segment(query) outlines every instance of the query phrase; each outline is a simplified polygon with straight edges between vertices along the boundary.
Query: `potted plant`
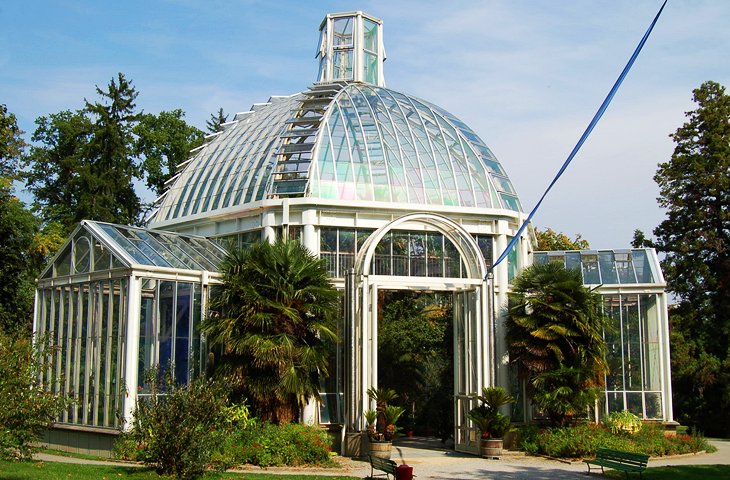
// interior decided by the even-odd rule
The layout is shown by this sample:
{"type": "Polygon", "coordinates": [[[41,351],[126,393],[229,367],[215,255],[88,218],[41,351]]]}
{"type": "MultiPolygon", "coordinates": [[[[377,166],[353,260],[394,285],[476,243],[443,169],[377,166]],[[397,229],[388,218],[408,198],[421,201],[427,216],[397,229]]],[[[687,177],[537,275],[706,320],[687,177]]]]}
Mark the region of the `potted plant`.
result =
{"type": "Polygon", "coordinates": [[[489,457],[497,456],[501,454],[503,447],[503,436],[509,431],[510,421],[510,417],[503,414],[499,411],[501,407],[515,402],[515,398],[510,395],[502,387],[483,387],[481,395],[477,396],[480,404],[469,412],[468,416],[480,431],[480,452],[482,456],[489,457]]]}
{"type": "Polygon", "coordinates": [[[369,454],[373,456],[384,458],[390,458],[392,444],[391,442],[397,430],[395,423],[405,411],[405,408],[387,404],[398,396],[394,390],[382,388],[378,389],[372,388],[368,390],[368,394],[372,400],[376,402],[376,409],[364,412],[365,419],[368,424],[367,429],[368,437],[370,441],[369,454]]]}

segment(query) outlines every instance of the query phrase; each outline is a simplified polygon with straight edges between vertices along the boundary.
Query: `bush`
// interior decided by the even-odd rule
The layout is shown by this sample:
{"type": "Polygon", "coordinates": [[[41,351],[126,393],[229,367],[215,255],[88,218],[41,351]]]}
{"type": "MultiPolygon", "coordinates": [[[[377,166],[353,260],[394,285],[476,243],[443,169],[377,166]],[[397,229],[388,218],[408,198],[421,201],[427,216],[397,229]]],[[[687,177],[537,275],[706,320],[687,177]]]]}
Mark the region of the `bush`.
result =
{"type": "Polygon", "coordinates": [[[48,370],[55,371],[53,364],[56,349],[43,339],[37,339],[35,348],[29,338],[12,338],[0,332],[0,397],[4,405],[0,409],[0,458],[29,460],[37,448],[30,445],[40,439],[42,431],[49,428],[58,415],[73,403],[69,397],[46,391],[46,386],[39,380],[41,373],[48,370]]]}
{"type": "Polygon", "coordinates": [[[529,453],[546,455],[560,458],[582,458],[595,456],[597,449],[601,447],[630,452],[647,454],[651,456],[672,455],[702,451],[714,451],[713,447],[707,443],[706,439],[699,434],[689,435],[678,435],[671,437],[665,435],[663,425],[647,423],[636,434],[629,436],[620,433],[615,435],[605,426],[593,424],[581,424],[574,427],[563,427],[540,430],[534,426],[523,427],[519,430],[520,444],[521,448],[529,453]]]}
{"type": "Polygon", "coordinates": [[[604,423],[609,430],[614,434],[634,434],[641,430],[643,424],[640,418],[627,410],[620,412],[611,412],[604,421],[604,423]]]}
{"type": "Polygon", "coordinates": [[[331,440],[327,432],[318,427],[292,423],[292,424],[277,425],[257,421],[248,428],[237,432],[230,438],[228,447],[234,453],[223,456],[237,464],[242,464],[246,463],[263,467],[288,465],[286,466],[314,465],[327,466],[331,465],[330,453],[331,449],[331,440]]]}
{"type": "Polygon", "coordinates": [[[152,391],[150,397],[138,400],[131,429],[121,435],[114,450],[122,458],[137,460],[154,467],[159,474],[170,475],[183,479],[197,478],[203,473],[221,447],[226,434],[224,412],[228,391],[221,384],[200,378],[188,385],[178,386],[172,377],[172,367],[165,371],[163,385],[158,384],[156,371],[152,371],[148,376],[152,391]]]}

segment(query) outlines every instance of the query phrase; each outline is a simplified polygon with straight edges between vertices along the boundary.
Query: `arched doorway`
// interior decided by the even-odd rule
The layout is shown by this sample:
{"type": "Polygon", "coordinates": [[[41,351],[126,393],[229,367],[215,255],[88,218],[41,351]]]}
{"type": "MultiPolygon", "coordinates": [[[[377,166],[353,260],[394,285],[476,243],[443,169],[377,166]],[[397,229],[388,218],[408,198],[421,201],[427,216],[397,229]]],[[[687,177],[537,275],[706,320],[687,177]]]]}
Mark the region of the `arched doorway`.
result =
{"type": "Polygon", "coordinates": [[[443,291],[453,292],[454,364],[454,433],[455,449],[472,453],[478,451],[478,439],[473,429],[469,427],[466,414],[475,404],[472,394],[494,383],[494,325],[490,295],[485,277],[487,272],[486,263],[474,238],[460,225],[447,217],[430,213],[413,213],[395,219],[371,234],[356,257],[354,266],[345,278],[345,429],[349,431],[364,431],[363,411],[371,407],[367,392],[370,387],[377,387],[378,355],[377,335],[378,331],[378,291],[404,289],[443,291]],[[460,278],[380,275],[373,273],[372,265],[376,248],[386,234],[393,230],[410,228],[424,229],[438,232],[451,242],[459,253],[465,274],[460,278]]]}

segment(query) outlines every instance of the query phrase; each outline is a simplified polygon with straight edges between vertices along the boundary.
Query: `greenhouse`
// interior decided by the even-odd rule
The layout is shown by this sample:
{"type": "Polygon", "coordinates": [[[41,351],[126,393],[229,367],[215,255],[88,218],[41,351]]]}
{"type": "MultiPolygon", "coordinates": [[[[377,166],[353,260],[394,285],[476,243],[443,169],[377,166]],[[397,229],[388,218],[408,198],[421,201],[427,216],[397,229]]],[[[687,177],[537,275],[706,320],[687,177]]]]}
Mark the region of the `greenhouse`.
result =
{"type": "MultiPolygon", "coordinates": [[[[378,329],[383,291],[437,292],[450,297],[453,308],[453,401],[455,449],[473,453],[478,447],[476,429],[465,415],[476,403],[475,393],[485,386],[498,385],[510,388],[516,383],[507,362],[502,312],[511,280],[533,260],[534,235],[526,229],[505,261],[493,268],[493,262],[515,236],[526,216],[505,169],[481,138],[463,122],[439,106],[385,86],[382,21],[359,11],[327,15],[320,27],[318,79],[299,94],[272,97],[235,116],[222,131],[209,136],[172,177],[143,229],[84,221],[39,280],[35,329],[58,339],[62,347],[56,372],[67,374],[52,387],[84,400],[60,418],[58,424],[106,432],[130,420],[135,400],[146,393],[141,374],[147,367],[173,362],[177,379],[184,382],[205,366],[207,351],[197,328],[205,312],[209,285],[217,282],[216,266],[226,251],[220,245],[245,246],[262,240],[295,239],[326,261],[333,283],[342,293],[341,342],[332,353],[330,375],[319,399],[313,399],[301,414],[305,421],[327,425],[341,440],[343,453],[353,454],[364,426],[363,412],[372,405],[366,391],[378,385],[378,329]]],[[[534,261],[560,261],[583,268],[585,284],[600,286],[606,308],[621,326],[621,336],[610,339],[613,366],[603,410],[629,409],[651,419],[672,421],[664,285],[653,250],[616,251],[534,253],[534,261]]],[[[526,399],[521,411],[527,420],[533,414],[526,399]]]]}
{"type": "Polygon", "coordinates": [[[219,245],[205,238],[84,220],[77,228],[38,280],[34,332],[48,336],[57,347],[54,369],[46,372],[43,379],[52,391],[71,395],[76,401],[58,420],[58,424],[77,428],[51,430],[49,442],[77,444],[86,440],[71,432],[85,431],[101,433],[102,444],[111,442],[112,437],[102,435],[117,431],[122,420],[129,420],[138,397],[148,392],[144,374],[156,365],[165,366],[174,364],[176,381],[187,382],[204,367],[207,353],[198,330],[205,308],[208,286],[217,282],[217,264],[226,252],[219,245]]]}

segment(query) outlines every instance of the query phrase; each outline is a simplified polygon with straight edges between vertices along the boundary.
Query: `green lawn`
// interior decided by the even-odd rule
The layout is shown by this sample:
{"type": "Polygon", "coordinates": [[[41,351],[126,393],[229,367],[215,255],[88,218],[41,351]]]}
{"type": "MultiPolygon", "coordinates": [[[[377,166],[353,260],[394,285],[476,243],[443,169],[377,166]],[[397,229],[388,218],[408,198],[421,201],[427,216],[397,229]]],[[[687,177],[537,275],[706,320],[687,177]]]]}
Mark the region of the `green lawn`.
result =
{"type": "MultiPolygon", "coordinates": [[[[111,480],[119,478],[126,478],[144,480],[149,479],[158,480],[163,477],[158,476],[152,469],[137,467],[84,465],[49,462],[9,462],[0,460],[0,480],[62,480],[66,479],[81,480],[111,480]]],[[[205,480],[229,479],[272,480],[357,480],[358,477],[342,476],[279,475],[251,473],[242,474],[226,473],[222,474],[212,473],[205,476],[205,480]]]]}
{"type": "MultiPolygon", "coordinates": [[[[662,479],[683,480],[727,479],[730,478],[730,465],[690,465],[686,466],[676,466],[649,468],[643,472],[643,479],[648,480],[658,480],[662,479]]],[[[607,470],[604,478],[626,479],[625,473],[611,470],[607,470]]],[[[639,478],[638,474],[632,474],[629,476],[639,478]]]]}

